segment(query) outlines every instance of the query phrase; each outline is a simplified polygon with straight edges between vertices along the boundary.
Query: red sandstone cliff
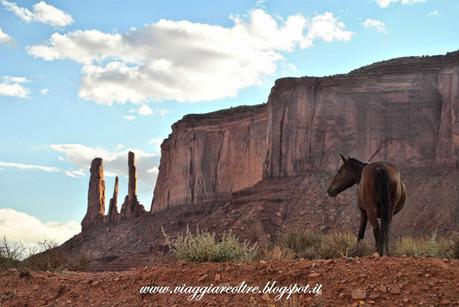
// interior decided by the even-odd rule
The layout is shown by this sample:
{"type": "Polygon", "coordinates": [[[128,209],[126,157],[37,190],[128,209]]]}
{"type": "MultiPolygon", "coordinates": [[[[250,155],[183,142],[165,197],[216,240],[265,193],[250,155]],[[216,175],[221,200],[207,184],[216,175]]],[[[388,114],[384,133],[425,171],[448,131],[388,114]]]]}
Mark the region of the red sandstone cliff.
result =
{"type": "Polygon", "coordinates": [[[173,125],[173,132],[163,143],[161,147],[161,158],[158,177],[151,209],[157,210],[176,205],[228,197],[234,192],[251,186],[262,179],[263,163],[266,153],[266,138],[267,116],[266,105],[258,105],[256,106],[244,106],[202,115],[188,115],[173,125]]]}
{"type": "Polygon", "coordinates": [[[267,104],[251,107],[242,107],[201,115],[189,115],[173,125],[173,133],[163,142],[159,175],[155,188],[152,209],[157,210],[171,206],[227,197],[233,192],[252,186],[263,178],[292,176],[313,171],[334,171],[339,163],[338,153],[343,152],[364,160],[390,160],[405,167],[433,163],[455,164],[459,157],[459,51],[445,56],[400,58],[363,67],[348,74],[320,78],[308,77],[279,79],[272,89],[267,104]]]}
{"type": "Polygon", "coordinates": [[[98,270],[119,269],[150,263],[167,254],[161,228],[171,234],[184,231],[185,227],[205,229],[220,234],[230,230],[243,239],[270,244],[278,237],[293,229],[304,228],[325,232],[336,231],[357,231],[359,216],[353,188],[334,198],[326,197],[326,188],[337,165],[339,151],[364,159],[388,159],[401,166],[408,193],[408,204],[394,219],[392,236],[405,235],[447,234],[459,230],[459,51],[445,56],[401,58],[374,64],[354,71],[349,74],[322,78],[287,78],[276,81],[266,105],[240,107],[201,115],[188,115],[173,125],[173,133],[161,144],[162,153],[151,214],[146,214],[136,197],[134,154],[129,154],[129,188],[119,215],[117,211],[117,184],[110,204],[109,215],[104,218],[104,188],[102,159],[95,159],[92,164],[88,200],[88,211],[82,223],[84,231],[59,247],[71,255],[87,255],[94,260],[91,267],[98,270]]]}

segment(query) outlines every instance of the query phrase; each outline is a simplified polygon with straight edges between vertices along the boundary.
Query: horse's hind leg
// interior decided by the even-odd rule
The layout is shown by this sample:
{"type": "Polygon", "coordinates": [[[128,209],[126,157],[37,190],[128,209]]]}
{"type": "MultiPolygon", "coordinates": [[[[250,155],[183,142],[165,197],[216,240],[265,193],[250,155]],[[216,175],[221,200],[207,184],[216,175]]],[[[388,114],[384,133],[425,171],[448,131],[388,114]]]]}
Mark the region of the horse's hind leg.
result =
{"type": "Polygon", "coordinates": [[[373,212],[367,212],[368,219],[372,225],[373,226],[373,230],[375,241],[375,245],[377,250],[380,255],[382,255],[383,251],[381,248],[380,241],[380,229],[376,214],[373,212]]]}
{"type": "Polygon", "coordinates": [[[368,220],[366,211],[360,209],[360,226],[358,236],[358,242],[359,242],[364,239],[365,231],[366,231],[367,221],[368,220]]]}

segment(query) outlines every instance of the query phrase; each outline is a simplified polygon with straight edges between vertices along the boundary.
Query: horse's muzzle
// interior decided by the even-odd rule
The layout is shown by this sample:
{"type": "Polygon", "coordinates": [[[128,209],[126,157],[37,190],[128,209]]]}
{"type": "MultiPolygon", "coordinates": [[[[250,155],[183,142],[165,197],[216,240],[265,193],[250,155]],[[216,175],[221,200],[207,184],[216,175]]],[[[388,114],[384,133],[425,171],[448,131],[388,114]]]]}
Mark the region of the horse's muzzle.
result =
{"type": "Polygon", "coordinates": [[[337,195],[336,191],[333,191],[330,189],[327,190],[328,195],[332,197],[336,197],[337,195]]]}

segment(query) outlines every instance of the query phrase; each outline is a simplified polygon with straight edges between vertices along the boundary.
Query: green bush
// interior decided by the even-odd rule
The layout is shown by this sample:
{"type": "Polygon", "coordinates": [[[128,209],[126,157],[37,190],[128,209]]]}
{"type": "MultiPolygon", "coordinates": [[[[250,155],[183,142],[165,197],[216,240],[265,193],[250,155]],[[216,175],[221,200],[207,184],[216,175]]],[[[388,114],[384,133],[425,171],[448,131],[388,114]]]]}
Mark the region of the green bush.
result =
{"type": "Polygon", "coordinates": [[[178,234],[177,239],[171,239],[162,228],[162,230],[166,243],[178,259],[194,262],[213,262],[236,261],[252,261],[256,257],[258,253],[256,245],[251,245],[246,242],[239,242],[238,238],[230,232],[231,233],[224,233],[220,239],[217,239],[216,235],[207,231],[201,231],[197,228],[195,233],[192,233],[187,226],[186,232],[183,234],[178,234]]]}

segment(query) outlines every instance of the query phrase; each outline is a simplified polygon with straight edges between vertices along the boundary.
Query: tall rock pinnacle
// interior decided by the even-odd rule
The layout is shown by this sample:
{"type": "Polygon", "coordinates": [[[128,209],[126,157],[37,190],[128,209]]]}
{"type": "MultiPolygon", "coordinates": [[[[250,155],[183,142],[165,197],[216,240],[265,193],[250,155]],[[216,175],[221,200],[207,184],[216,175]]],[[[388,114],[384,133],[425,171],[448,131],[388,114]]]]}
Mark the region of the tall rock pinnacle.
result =
{"type": "Polygon", "coordinates": [[[94,158],[91,164],[90,173],[90,179],[88,191],[88,203],[87,212],[81,223],[82,227],[82,231],[84,231],[92,226],[97,225],[103,222],[103,218],[105,213],[105,184],[103,166],[103,162],[102,158],[94,158]]]}
{"type": "Polygon", "coordinates": [[[138,216],[146,212],[144,208],[138,201],[136,193],[137,179],[136,175],[135,156],[134,152],[129,152],[128,155],[128,194],[125,198],[121,211],[121,216],[124,218],[129,218],[133,216],[138,216]]]}
{"type": "Polygon", "coordinates": [[[118,176],[116,176],[115,181],[113,196],[110,201],[109,207],[108,218],[108,222],[111,223],[116,223],[118,220],[119,215],[117,207],[118,195],[119,185],[119,181],[118,176]]]}
{"type": "Polygon", "coordinates": [[[135,160],[135,155],[131,150],[128,154],[128,174],[129,178],[128,185],[128,194],[129,202],[132,203],[136,198],[136,187],[137,183],[135,160]]]}

